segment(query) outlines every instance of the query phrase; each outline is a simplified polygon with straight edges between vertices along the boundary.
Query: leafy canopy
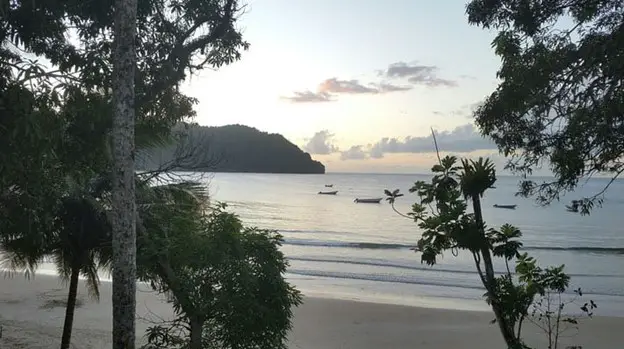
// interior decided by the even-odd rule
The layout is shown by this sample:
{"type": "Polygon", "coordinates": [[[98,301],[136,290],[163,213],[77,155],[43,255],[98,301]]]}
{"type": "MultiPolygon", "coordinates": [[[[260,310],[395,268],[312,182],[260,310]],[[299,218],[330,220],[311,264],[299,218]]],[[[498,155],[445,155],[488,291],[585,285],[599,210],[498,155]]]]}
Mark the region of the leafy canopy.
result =
{"type": "Polygon", "coordinates": [[[150,283],[155,290],[172,296],[176,319],[167,326],[155,326],[148,330],[147,337],[153,348],[188,348],[199,348],[198,337],[205,347],[234,348],[286,348],[285,340],[291,325],[292,307],[301,303],[300,293],[283,278],[287,265],[286,258],[279,249],[283,237],[274,232],[245,228],[237,216],[226,211],[224,205],[206,209],[206,197],[201,184],[185,182],[141,188],[138,200],[141,219],[139,226],[137,265],[140,278],[150,283]],[[190,334],[185,335],[182,329],[190,329],[190,334]]]}
{"type": "MultiPolygon", "coordinates": [[[[137,134],[144,134],[143,129],[152,135],[149,139],[137,139],[137,145],[145,146],[157,139],[157,135],[167,136],[172,126],[181,120],[195,115],[192,106],[198,101],[180,93],[177,86],[191,73],[206,68],[218,68],[236,61],[249,46],[236,26],[236,22],[243,9],[238,0],[139,0],[138,4],[137,27],[137,71],[135,76],[137,117],[137,134]]],[[[65,0],[45,1],[16,0],[2,3],[0,10],[0,78],[12,76],[13,83],[22,86],[38,78],[37,85],[48,85],[50,90],[62,91],[71,86],[103,94],[109,101],[112,86],[113,0],[93,1],[65,0]],[[53,66],[46,68],[28,56],[46,58],[53,66]]],[[[57,94],[57,98],[63,98],[64,94],[57,94]]]]}
{"type": "MultiPolygon", "coordinates": [[[[616,178],[624,172],[624,7],[621,0],[472,0],[467,6],[468,21],[472,24],[498,32],[492,44],[495,52],[503,60],[497,76],[501,81],[497,88],[475,112],[476,123],[485,135],[492,137],[504,155],[512,157],[507,167],[517,173],[530,174],[533,169],[549,164],[556,178],[554,182],[540,183],[525,180],[520,187],[523,195],[535,195],[538,201],[545,204],[559,198],[561,193],[573,190],[581,178],[600,173],[616,178]]],[[[582,201],[582,213],[588,213],[594,203],[601,203],[603,191],[582,201]]]]}

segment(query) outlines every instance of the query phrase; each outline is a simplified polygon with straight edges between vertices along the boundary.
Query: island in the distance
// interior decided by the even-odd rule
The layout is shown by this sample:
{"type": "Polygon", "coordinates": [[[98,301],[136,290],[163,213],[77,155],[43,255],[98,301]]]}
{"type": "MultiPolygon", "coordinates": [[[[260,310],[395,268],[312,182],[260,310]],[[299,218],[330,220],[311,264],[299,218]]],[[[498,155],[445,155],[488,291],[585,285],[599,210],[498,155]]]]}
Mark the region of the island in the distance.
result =
{"type": "Polygon", "coordinates": [[[176,128],[176,133],[180,134],[179,140],[172,144],[142,151],[136,159],[136,166],[138,170],[153,170],[169,166],[176,170],[183,171],[212,172],[282,173],[301,174],[325,174],[325,167],[321,162],[313,160],[310,155],[279,134],[272,134],[250,127],[242,125],[230,125],[217,127],[205,126],[194,124],[184,124],[176,128]]]}

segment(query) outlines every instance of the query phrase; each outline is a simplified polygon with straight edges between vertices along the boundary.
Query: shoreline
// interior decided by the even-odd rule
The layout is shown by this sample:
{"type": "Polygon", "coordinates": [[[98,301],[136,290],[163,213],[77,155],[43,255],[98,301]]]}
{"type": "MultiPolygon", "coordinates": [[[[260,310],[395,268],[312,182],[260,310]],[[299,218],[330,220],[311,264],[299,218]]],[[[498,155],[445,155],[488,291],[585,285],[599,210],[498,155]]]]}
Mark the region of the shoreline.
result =
{"type": "MultiPolygon", "coordinates": [[[[307,294],[302,305],[294,310],[293,329],[289,337],[289,348],[316,349],[360,348],[364,349],[383,348],[421,348],[444,349],[454,347],[470,348],[499,349],[503,347],[503,342],[496,326],[489,323],[493,316],[490,312],[440,309],[320,297],[307,294]]],[[[67,295],[66,289],[57,277],[39,273],[30,281],[19,275],[3,279],[0,284],[0,323],[3,327],[3,337],[0,341],[0,347],[4,349],[20,349],[24,348],[43,349],[58,347],[64,315],[63,304],[67,295]]],[[[99,303],[88,298],[81,280],[78,300],[83,304],[76,310],[72,342],[75,348],[110,348],[112,319],[111,283],[103,282],[100,286],[101,298],[99,303]]],[[[624,318],[596,317],[582,322],[580,333],[572,338],[562,338],[562,343],[580,345],[589,349],[614,349],[624,341],[624,334],[620,331],[624,324],[624,318]]],[[[142,341],[142,335],[151,322],[159,318],[169,318],[172,314],[171,306],[145,285],[137,284],[137,339],[142,341]]],[[[526,326],[527,339],[538,348],[543,348],[543,338],[533,326],[526,326]]]]}

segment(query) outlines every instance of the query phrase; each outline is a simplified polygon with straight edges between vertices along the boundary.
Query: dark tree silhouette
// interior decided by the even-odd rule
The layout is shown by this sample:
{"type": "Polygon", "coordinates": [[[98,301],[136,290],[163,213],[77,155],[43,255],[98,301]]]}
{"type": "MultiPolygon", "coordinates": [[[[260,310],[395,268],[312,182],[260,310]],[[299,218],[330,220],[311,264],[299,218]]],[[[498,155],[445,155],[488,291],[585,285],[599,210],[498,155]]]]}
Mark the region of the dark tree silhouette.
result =
{"type": "MultiPolygon", "coordinates": [[[[559,198],[561,193],[573,190],[581,178],[600,173],[616,178],[624,172],[624,10],[621,0],[545,0],[527,1],[505,0],[472,0],[467,7],[468,20],[472,24],[499,32],[493,42],[494,51],[503,60],[497,76],[502,81],[475,114],[477,124],[485,135],[492,137],[503,154],[512,158],[507,167],[520,174],[530,174],[533,169],[546,165],[550,167],[556,177],[555,181],[543,183],[524,181],[521,185],[521,194],[535,195],[539,203],[546,204],[559,198]]],[[[606,188],[592,197],[582,199],[580,212],[588,214],[594,203],[600,204],[606,188]]]]}

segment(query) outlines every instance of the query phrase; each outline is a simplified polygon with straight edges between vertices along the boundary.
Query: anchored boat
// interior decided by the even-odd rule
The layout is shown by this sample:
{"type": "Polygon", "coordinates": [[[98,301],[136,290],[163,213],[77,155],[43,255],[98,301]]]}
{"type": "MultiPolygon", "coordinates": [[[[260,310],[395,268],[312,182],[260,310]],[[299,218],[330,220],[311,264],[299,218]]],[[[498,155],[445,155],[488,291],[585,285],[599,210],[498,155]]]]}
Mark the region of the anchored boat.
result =
{"type": "Polygon", "coordinates": [[[495,204],[492,206],[496,208],[507,209],[514,209],[518,206],[516,205],[503,205],[495,204]]]}
{"type": "Polygon", "coordinates": [[[336,195],[338,191],[326,191],[328,192],[319,191],[318,194],[321,195],[336,195]]]}
{"type": "Polygon", "coordinates": [[[365,198],[363,199],[357,198],[353,201],[356,203],[373,203],[378,204],[381,202],[382,198],[365,198]]]}

